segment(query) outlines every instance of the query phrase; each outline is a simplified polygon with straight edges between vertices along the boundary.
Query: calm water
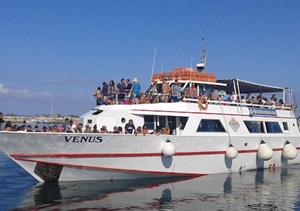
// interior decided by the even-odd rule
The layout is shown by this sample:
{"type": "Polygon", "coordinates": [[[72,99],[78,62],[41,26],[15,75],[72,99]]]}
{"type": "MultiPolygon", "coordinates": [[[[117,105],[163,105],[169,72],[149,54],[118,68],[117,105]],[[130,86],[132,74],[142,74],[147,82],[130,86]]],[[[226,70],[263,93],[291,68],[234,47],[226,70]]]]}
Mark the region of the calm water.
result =
{"type": "Polygon", "coordinates": [[[300,166],[292,166],[287,169],[281,169],[214,175],[191,179],[174,179],[114,181],[96,181],[74,182],[46,183],[38,183],[19,167],[7,158],[0,152],[0,211],[13,210],[100,210],[106,211],[111,210],[115,211],[142,210],[172,210],[181,211],[192,210],[260,210],[300,210],[300,166]]]}

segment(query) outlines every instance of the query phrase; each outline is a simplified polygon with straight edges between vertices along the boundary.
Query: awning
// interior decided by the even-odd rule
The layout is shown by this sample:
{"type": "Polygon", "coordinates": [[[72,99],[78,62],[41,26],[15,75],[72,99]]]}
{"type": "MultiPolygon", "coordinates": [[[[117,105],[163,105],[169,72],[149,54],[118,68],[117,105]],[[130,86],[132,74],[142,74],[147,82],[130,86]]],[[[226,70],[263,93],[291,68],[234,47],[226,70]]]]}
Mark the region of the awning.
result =
{"type": "Polygon", "coordinates": [[[250,82],[244,80],[236,79],[225,79],[217,80],[218,83],[223,83],[227,84],[227,86],[221,88],[225,89],[226,93],[232,93],[230,92],[234,91],[234,84],[235,82],[236,90],[239,90],[241,94],[252,93],[267,93],[274,92],[272,93],[278,92],[282,92],[286,89],[285,88],[273,86],[266,85],[250,82]],[[237,88],[237,85],[239,85],[239,88],[237,88]]]}

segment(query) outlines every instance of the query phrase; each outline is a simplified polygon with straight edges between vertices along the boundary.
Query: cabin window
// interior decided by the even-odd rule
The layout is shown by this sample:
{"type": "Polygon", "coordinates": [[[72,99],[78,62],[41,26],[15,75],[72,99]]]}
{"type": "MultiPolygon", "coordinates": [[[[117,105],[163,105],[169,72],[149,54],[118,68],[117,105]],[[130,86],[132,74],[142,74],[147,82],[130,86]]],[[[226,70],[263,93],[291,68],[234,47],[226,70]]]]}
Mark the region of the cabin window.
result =
{"type": "Polygon", "coordinates": [[[200,123],[197,129],[197,132],[226,132],[221,122],[219,121],[221,120],[215,119],[202,119],[200,122],[200,123]]]}
{"type": "Polygon", "coordinates": [[[144,123],[147,127],[149,130],[153,130],[154,128],[154,116],[150,115],[145,115],[144,118],[144,123]]]}
{"type": "Polygon", "coordinates": [[[282,133],[282,131],[280,127],[278,122],[265,122],[266,126],[267,133],[282,133]]]}
{"type": "Polygon", "coordinates": [[[250,133],[264,133],[264,131],[263,122],[261,121],[244,121],[245,124],[247,128],[250,133]]]}
{"type": "Polygon", "coordinates": [[[180,128],[182,131],[185,127],[188,120],[188,117],[180,117],[180,128]]]}
{"type": "Polygon", "coordinates": [[[283,122],[283,127],[285,131],[288,131],[289,130],[287,122],[283,122]]]}

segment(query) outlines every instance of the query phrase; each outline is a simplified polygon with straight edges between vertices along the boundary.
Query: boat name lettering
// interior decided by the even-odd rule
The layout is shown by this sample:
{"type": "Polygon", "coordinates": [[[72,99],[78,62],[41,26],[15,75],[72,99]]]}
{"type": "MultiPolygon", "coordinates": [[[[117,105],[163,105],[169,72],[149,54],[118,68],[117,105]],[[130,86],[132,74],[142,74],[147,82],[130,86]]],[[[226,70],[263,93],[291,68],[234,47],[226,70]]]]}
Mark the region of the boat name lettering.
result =
{"type": "Polygon", "coordinates": [[[65,140],[66,142],[81,143],[101,143],[102,141],[102,136],[65,136],[65,140]]]}

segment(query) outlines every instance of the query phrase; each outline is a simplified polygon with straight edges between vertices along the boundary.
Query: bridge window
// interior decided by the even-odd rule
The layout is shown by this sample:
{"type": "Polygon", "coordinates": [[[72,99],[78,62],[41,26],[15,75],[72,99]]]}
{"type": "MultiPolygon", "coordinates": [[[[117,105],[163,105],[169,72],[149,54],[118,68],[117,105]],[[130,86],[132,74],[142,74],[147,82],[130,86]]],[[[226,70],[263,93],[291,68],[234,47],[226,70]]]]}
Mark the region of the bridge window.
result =
{"type": "Polygon", "coordinates": [[[197,129],[197,132],[226,132],[221,122],[219,121],[221,120],[215,119],[202,119],[200,122],[200,123],[197,129]]]}
{"type": "Polygon", "coordinates": [[[261,121],[244,121],[245,124],[247,128],[250,133],[264,133],[264,131],[263,122],[261,121]]]}
{"type": "Polygon", "coordinates": [[[289,131],[288,125],[287,122],[283,122],[283,127],[285,131],[289,131]]]}
{"type": "Polygon", "coordinates": [[[266,126],[267,133],[282,133],[282,129],[280,127],[278,122],[265,122],[266,126]]]}

